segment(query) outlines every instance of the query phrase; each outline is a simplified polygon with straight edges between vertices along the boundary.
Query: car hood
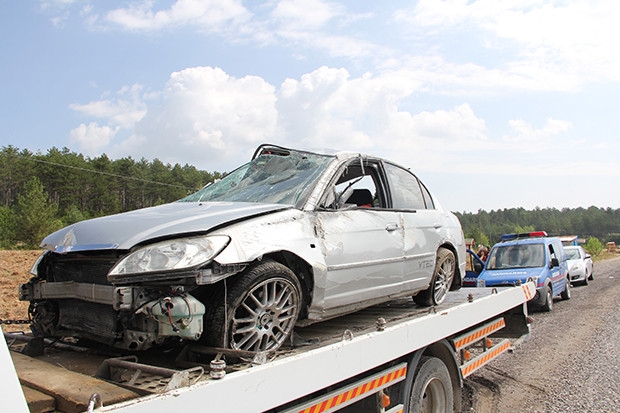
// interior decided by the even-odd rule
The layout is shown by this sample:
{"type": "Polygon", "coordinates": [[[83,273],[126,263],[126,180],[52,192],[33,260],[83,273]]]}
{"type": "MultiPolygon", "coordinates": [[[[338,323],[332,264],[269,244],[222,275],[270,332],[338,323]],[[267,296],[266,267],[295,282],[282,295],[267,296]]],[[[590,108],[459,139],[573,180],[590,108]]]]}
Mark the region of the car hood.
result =
{"type": "Polygon", "coordinates": [[[293,207],[287,205],[220,202],[201,203],[195,202],[175,202],[172,203],[84,221],[71,225],[49,235],[41,242],[41,247],[59,253],[74,251],[115,249],[125,250],[146,241],[186,234],[203,234],[219,226],[236,221],[293,207]]]}
{"type": "Polygon", "coordinates": [[[546,269],[539,267],[537,268],[518,268],[494,270],[483,269],[478,278],[480,280],[484,280],[486,286],[507,285],[514,285],[519,283],[524,283],[531,277],[540,277],[546,269]]]}

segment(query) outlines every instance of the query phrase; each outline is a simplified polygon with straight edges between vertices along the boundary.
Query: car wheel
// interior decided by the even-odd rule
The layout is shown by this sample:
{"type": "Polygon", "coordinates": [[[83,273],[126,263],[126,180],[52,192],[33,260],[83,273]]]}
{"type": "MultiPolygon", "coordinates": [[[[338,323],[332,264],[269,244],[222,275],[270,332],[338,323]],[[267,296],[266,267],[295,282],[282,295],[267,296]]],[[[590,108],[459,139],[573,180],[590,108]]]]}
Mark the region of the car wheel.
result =
{"type": "Polygon", "coordinates": [[[591,281],[593,280],[593,272],[588,275],[590,276],[587,276],[587,279],[591,281]]]}
{"type": "Polygon", "coordinates": [[[409,395],[407,412],[444,412],[453,411],[453,399],[454,397],[450,375],[446,366],[441,360],[435,357],[423,356],[420,360],[418,366],[409,395]]]}
{"type": "Polygon", "coordinates": [[[561,294],[561,298],[564,300],[569,300],[571,297],[570,281],[567,277],[565,284],[565,288],[562,292],[561,294]]]}
{"type": "Polygon", "coordinates": [[[581,284],[584,285],[588,285],[588,282],[589,276],[587,272],[587,269],[584,275],[584,278],[581,284]]]}
{"type": "Polygon", "coordinates": [[[226,292],[218,294],[219,298],[208,304],[210,311],[205,319],[206,341],[209,345],[256,352],[278,349],[291,334],[301,309],[301,286],[295,274],[288,267],[273,261],[265,261],[252,267],[229,284],[226,292]]]}
{"type": "Polygon", "coordinates": [[[439,248],[434,271],[429,288],[418,293],[413,298],[417,304],[426,306],[437,305],[443,302],[455,276],[456,266],[456,260],[454,255],[450,250],[443,248],[439,248]]]}
{"type": "Polygon", "coordinates": [[[553,294],[551,285],[548,285],[546,291],[545,300],[542,306],[542,311],[548,312],[552,311],[553,307],[553,294]]]}

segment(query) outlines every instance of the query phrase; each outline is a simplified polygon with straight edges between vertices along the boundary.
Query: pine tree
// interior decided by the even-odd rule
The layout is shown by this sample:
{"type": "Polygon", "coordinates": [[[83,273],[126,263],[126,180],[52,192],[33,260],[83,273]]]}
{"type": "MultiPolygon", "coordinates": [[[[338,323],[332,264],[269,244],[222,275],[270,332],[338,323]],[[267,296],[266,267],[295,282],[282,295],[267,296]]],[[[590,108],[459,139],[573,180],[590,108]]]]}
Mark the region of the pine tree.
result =
{"type": "Polygon", "coordinates": [[[58,209],[57,205],[49,202],[47,193],[44,192],[43,186],[39,179],[34,177],[24,185],[22,193],[18,195],[15,207],[16,225],[16,236],[20,240],[29,248],[36,247],[46,235],[62,227],[62,223],[57,217],[57,213],[58,209]]]}

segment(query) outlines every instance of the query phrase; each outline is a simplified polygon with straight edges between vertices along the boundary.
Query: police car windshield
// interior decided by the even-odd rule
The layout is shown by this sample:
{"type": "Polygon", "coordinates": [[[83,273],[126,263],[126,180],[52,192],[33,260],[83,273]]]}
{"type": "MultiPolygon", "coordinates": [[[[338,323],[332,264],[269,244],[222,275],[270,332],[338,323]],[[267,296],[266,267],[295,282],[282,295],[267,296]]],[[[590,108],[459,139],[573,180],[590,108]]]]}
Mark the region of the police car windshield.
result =
{"type": "Polygon", "coordinates": [[[527,244],[513,245],[497,246],[492,250],[485,268],[490,269],[527,268],[543,267],[545,263],[544,244],[540,243],[536,244],[527,244]]]}

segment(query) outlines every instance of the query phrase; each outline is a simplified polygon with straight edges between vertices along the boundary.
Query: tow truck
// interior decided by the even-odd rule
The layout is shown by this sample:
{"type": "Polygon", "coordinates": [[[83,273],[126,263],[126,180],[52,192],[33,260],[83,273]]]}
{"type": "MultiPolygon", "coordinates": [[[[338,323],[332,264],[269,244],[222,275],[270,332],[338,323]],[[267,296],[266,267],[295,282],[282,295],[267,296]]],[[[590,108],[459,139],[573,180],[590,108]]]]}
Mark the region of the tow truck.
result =
{"type": "Polygon", "coordinates": [[[463,379],[530,336],[530,320],[525,303],[535,295],[536,287],[532,281],[516,287],[466,289],[450,292],[442,304],[428,308],[419,306],[410,299],[400,299],[364,309],[358,312],[295,330],[290,342],[275,351],[258,353],[188,344],[181,348],[116,355],[117,350],[68,340],[53,341],[36,338],[25,332],[5,333],[0,348],[2,386],[0,392],[4,406],[12,412],[169,412],[173,411],[303,413],[334,412],[441,412],[462,410],[463,379]]]}

